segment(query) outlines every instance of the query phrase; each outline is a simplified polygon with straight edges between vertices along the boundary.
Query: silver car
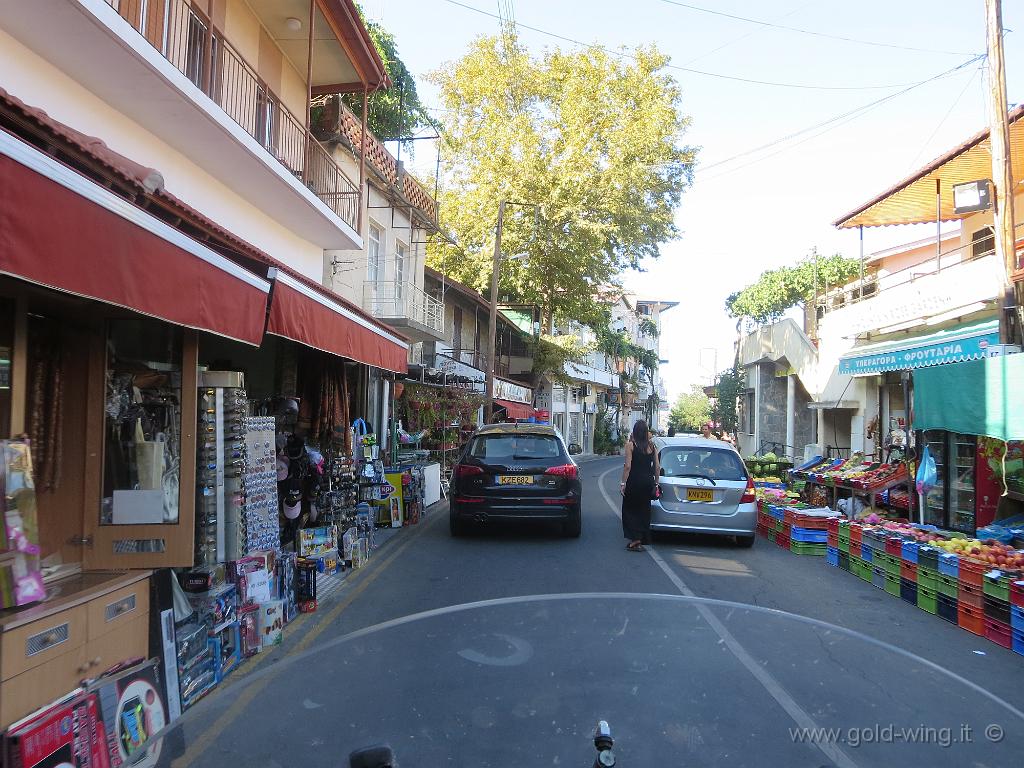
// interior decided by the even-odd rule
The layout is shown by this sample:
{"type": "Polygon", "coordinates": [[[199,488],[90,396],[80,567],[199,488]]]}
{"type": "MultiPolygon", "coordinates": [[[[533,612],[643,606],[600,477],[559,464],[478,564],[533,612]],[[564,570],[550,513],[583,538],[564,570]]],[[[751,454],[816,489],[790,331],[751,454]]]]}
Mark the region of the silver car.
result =
{"type": "Polygon", "coordinates": [[[756,500],[753,481],[737,451],[727,442],[699,437],[657,437],[652,441],[659,452],[661,469],[660,498],[652,503],[652,529],[662,531],[695,532],[735,536],[739,546],[749,547],[754,543],[756,520],[756,500]]]}

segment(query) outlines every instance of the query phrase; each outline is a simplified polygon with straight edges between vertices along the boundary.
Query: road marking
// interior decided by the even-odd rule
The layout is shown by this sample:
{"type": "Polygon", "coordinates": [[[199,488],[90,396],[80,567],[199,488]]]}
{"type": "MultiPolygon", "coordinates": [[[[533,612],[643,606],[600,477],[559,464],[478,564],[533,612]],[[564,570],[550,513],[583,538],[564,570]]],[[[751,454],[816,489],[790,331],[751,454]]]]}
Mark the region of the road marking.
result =
{"type": "MultiPolygon", "coordinates": [[[[722,623],[705,605],[695,603],[696,609],[718,635],[724,644],[741,664],[754,676],[801,729],[818,729],[817,724],[774,677],[761,666],[742,646],[722,623]]],[[[682,595],[688,597],[698,597],[673,570],[653,547],[648,545],[645,550],[682,595]]],[[[834,744],[818,742],[814,744],[837,768],[858,768],[856,762],[834,744]]],[[[604,479],[619,468],[614,467],[599,475],[598,482],[600,491],[612,512],[621,519],[620,505],[616,505],[604,486],[604,479]]]]}
{"type": "MultiPolygon", "coordinates": [[[[191,742],[186,752],[172,763],[172,768],[186,768],[196,761],[244,711],[251,702],[287,665],[268,669],[259,678],[249,683],[222,715],[207,729],[191,742]]],[[[440,510],[432,515],[385,559],[372,572],[368,574],[340,601],[325,614],[321,623],[310,630],[295,647],[288,651],[288,655],[300,653],[309,647],[312,643],[369,585],[373,583],[402,552],[439,518],[448,517],[440,510]]]]}

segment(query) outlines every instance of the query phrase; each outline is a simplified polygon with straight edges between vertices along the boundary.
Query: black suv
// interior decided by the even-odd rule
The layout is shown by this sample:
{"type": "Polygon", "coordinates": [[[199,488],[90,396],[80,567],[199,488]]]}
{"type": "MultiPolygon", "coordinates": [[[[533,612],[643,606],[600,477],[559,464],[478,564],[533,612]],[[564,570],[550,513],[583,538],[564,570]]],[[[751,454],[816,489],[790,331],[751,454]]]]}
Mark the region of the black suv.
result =
{"type": "Polygon", "coordinates": [[[578,538],[581,533],[581,484],[578,474],[578,467],[570,456],[561,435],[551,426],[525,423],[485,425],[471,438],[454,468],[450,496],[450,529],[453,536],[462,535],[468,522],[484,523],[489,520],[530,519],[561,521],[565,535],[578,538]]]}

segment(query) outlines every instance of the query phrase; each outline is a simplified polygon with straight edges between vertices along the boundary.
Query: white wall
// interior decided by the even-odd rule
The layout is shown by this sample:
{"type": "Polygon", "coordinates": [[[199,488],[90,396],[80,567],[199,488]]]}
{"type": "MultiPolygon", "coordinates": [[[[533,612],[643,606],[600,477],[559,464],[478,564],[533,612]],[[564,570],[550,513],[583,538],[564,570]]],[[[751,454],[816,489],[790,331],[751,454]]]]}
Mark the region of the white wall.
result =
{"type": "Polygon", "coordinates": [[[223,227],[317,282],[321,281],[323,270],[323,251],[316,245],[277,223],[264,212],[244,200],[231,189],[191,160],[144,129],[129,116],[117,111],[5,32],[0,29],[0,49],[3,65],[0,86],[29,105],[43,109],[53,118],[77,130],[101,139],[113,150],[140,164],[154,168],[163,175],[167,190],[223,227]]]}

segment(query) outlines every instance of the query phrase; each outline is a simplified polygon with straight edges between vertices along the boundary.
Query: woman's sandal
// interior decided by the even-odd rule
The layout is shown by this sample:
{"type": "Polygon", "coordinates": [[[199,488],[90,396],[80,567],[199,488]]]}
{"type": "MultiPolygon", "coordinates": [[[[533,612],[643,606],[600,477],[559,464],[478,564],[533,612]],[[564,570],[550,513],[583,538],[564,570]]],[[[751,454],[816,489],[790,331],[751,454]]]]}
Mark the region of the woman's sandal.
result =
{"type": "Polygon", "coordinates": [[[636,542],[632,542],[626,545],[626,549],[633,552],[641,552],[645,551],[642,543],[638,541],[636,542]]]}

